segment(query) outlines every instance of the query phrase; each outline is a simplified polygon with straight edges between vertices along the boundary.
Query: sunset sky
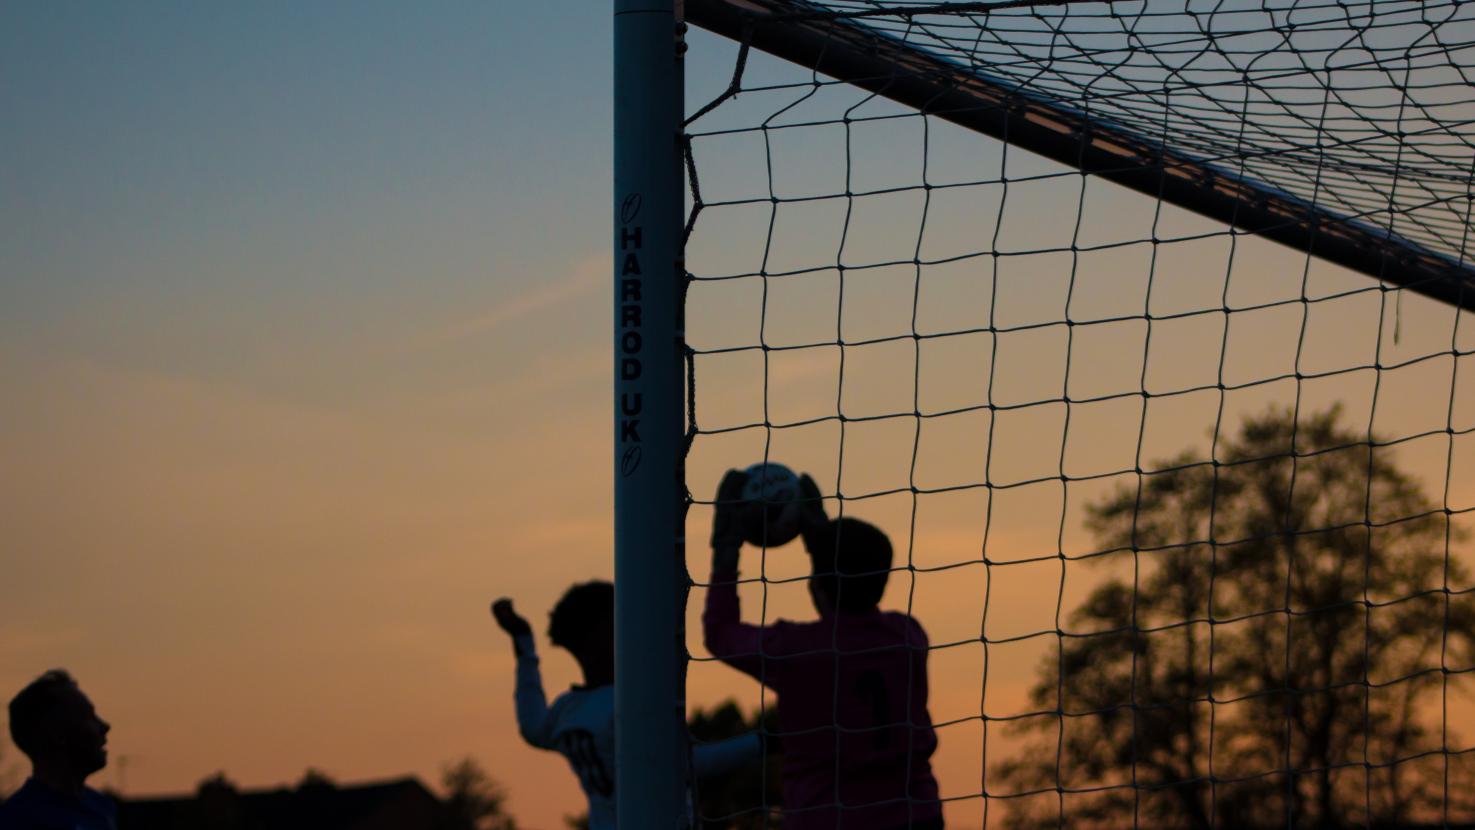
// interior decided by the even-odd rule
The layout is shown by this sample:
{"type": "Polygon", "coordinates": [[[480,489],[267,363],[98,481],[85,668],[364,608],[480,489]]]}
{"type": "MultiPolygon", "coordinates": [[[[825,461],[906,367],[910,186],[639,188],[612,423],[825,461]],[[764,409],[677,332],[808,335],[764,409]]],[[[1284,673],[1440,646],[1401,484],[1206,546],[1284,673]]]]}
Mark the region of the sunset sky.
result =
{"type": "MultiPolygon", "coordinates": [[[[0,522],[5,572],[0,588],[0,687],[13,690],[52,665],[70,668],[113,723],[113,765],[100,778],[131,793],[184,791],[217,768],[247,787],[293,781],[311,764],[342,780],[416,773],[433,780],[441,763],[472,753],[513,792],[513,807],[534,827],[553,827],[582,800],[562,758],[523,747],[511,722],[511,651],[485,611],[492,596],[514,595],[537,622],[570,581],[610,575],[604,227],[609,177],[609,19],[599,6],[569,2],[529,4],[508,15],[499,4],[461,3],[424,16],[400,4],[275,4],[229,9],[174,2],[110,8],[8,3],[0,18],[0,112],[0,382],[7,393],[0,429],[0,522]],[[557,793],[566,803],[539,803],[533,792],[557,793]]],[[[573,680],[572,661],[548,655],[550,690],[573,680]]]]}
{"type": "MultiPolygon", "coordinates": [[[[536,3],[442,3],[431,13],[400,3],[267,3],[236,7],[179,2],[87,6],[13,2],[0,15],[0,523],[0,696],[52,666],[70,669],[112,725],[112,765],[93,780],[131,795],[185,792],[219,769],[244,787],[290,784],[312,766],[343,782],[413,773],[434,782],[443,763],[471,754],[510,792],[510,807],[527,827],[551,830],[584,805],[564,760],[521,743],[512,718],[512,651],[485,611],[490,598],[512,595],[541,632],[548,609],[571,582],[612,576],[609,331],[610,23],[607,4],[556,0],[536,3]]],[[[909,408],[915,391],[932,410],[976,405],[989,382],[1000,403],[1058,395],[1069,363],[1076,395],[1213,383],[1223,340],[1229,382],[1294,371],[1300,304],[1235,319],[1158,324],[1149,348],[1141,320],[1079,332],[1072,350],[1047,330],[999,340],[1000,361],[986,383],[976,361],[992,344],[957,337],[928,341],[923,375],[914,386],[912,342],[848,354],[843,402],[851,414],[909,408]]],[[[1304,255],[1265,243],[1242,242],[1231,270],[1222,238],[1161,249],[1126,248],[1081,265],[1071,313],[1142,305],[1151,268],[1156,311],[1217,306],[1226,294],[1238,306],[1298,296],[1304,255]]],[[[1163,401],[1143,447],[1135,446],[1140,406],[1077,410],[1064,449],[1058,415],[1000,416],[989,481],[1118,470],[1208,444],[1218,396],[1163,401]]],[[[770,433],[772,457],[813,473],[830,494],[983,482],[987,418],[977,413],[932,424],[914,453],[912,425],[852,427],[842,473],[833,425],[770,433]]],[[[980,634],[984,494],[970,490],[913,507],[905,493],[847,507],[887,528],[921,567],[979,559],[977,567],[896,580],[885,605],[916,610],[937,643],[980,634]]],[[[1475,347],[1475,325],[1423,298],[1361,294],[1313,308],[1300,369],[1324,371],[1475,347]]],[[[836,353],[775,353],[767,378],[757,352],[702,357],[698,422],[711,429],[762,420],[765,380],[776,422],[833,414],[840,380],[836,353]]],[[[987,320],[976,278],[940,270],[915,310],[910,285],[855,277],[843,312],[847,338],[954,329],[987,320]]],[[[1376,430],[1386,436],[1437,429],[1475,425],[1475,373],[1449,356],[1382,374],[1376,430]]],[[[1056,489],[997,492],[988,555],[995,561],[1057,551],[1062,523],[1056,489]]],[[[698,284],[691,295],[691,342],[702,349],[757,343],[762,286],[741,280],[698,284]]],[[[991,638],[1052,627],[1061,569],[1054,563],[996,571],[991,638]]],[[[839,288],[819,278],[774,285],[764,334],[774,344],[834,336],[839,288]]],[[[1059,258],[1019,257],[999,276],[999,326],[1059,317],[1065,295],[1059,258]]],[[[736,208],[704,217],[692,241],[694,269],[710,276],[750,269],[767,221],[736,208]]],[[[1074,220],[1075,179],[1014,190],[1001,235],[1019,248],[1044,247],[1074,220]]],[[[1452,507],[1475,506],[1475,441],[1436,436],[1397,450],[1437,502],[1449,477],[1452,507]]],[[[975,647],[933,656],[934,719],[979,714],[981,656],[975,647]]],[[[692,449],[689,486],[706,498],[723,470],[764,456],[762,430],[701,437],[692,449]]],[[[1153,202],[1103,185],[1089,199],[1089,234],[1145,239],[1153,235],[1153,202]]],[[[999,652],[989,678],[990,715],[1019,710],[1044,650],[1023,647],[999,652]]],[[[938,759],[944,795],[976,790],[980,755],[976,723],[944,735],[938,759]]],[[[931,219],[933,245],[991,236],[998,199],[982,192],[931,219]]],[[[1306,384],[1306,406],[1345,405],[1351,425],[1368,427],[1372,372],[1306,384]]],[[[871,259],[916,246],[916,230],[896,231],[914,206],[892,204],[853,234],[871,259]]],[[[689,84],[700,101],[727,83],[730,49],[695,32],[689,84]]],[[[708,662],[691,672],[692,703],[760,699],[755,684],[708,662]]],[[[833,218],[819,205],[804,234],[774,243],[777,256],[834,258],[833,218]]],[[[793,139],[793,182],[822,180],[835,153],[814,137],[793,139]]],[[[753,183],[732,167],[750,150],[713,143],[709,197],[753,183]]],[[[1107,493],[1109,481],[1073,492],[1062,532],[1067,553],[1090,550],[1080,506],[1107,493]]],[[[876,134],[871,173],[907,175],[902,134],[876,134]]],[[[1226,421],[1290,400],[1283,384],[1230,396],[1226,421]]],[[[801,582],[771,586],[767,616],[810,614],[801,582]]],[[[958,162],[995,170],[1002,162],[996,142],[958,137],[958,162]]],[[[1367,279],[1316,263],[1311,294],[1366,288],[1367,279]]],[[[689,567],[705,579],[707,510],[691,511],[689,567]]],[[[572,660],[542,644],[550,694],[578,680],[572,660]]],[[[1063,592],[1066,612],[1102,574],[1075,563],[1063,592]]],[[[803,576],[804,559],[784,548],[764,560],[768,577],[803,576]]],[[[1197,233],[1209,224],[1172,209],[1159,219],[1163,235],[1197,233]]],[[[699,657],[700,590],[692,592],[689,643],[699,657]]],[[[20,754],[0,742],[0,771],[18,780],[20,754]]],[[[1016,150],[1011,170],[1057,170],[1016,150]]],[[[757,619],[757,587],[744,590],[749,619],[757,619]]]]}

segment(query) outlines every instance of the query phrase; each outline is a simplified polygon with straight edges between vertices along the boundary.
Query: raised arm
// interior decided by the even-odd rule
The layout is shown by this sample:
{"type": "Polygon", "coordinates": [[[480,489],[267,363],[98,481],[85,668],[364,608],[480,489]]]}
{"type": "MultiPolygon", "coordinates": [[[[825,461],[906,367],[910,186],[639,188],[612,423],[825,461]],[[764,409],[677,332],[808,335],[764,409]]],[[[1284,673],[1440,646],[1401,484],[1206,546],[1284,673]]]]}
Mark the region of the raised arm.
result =
{"type": "Polygon", "coordinates": [[[719,486],[715,504],[712,534],[712,565],[703,617],[704,644],[714,656],[747,673],[755,675],[759,672],[762,631],[760,627],[742,623],[737,592],[738,564],[742,542],[742,530],[739,512],[746,473],[729,469],[719,486]]]}
{"type": "Polygon", "coordinates": [[[498,624],[512,639],[517,662],[515,688],[515,710],[520,733],[529,744],[541,748],[554,749],[553,725],[541,680],[539,661],[531,628],[525,619],[516,613],[510,599],[502,598],[492,604],[492,614],[498,624]]]}
{"type": "Polygon", "coordinates": [[[693,748],[693,773],[698,778],[707,778],[725,775],[757,761],[763,755],[763,745],[759,732],[751,732],[710,743],[697,744],[693,748]]]}

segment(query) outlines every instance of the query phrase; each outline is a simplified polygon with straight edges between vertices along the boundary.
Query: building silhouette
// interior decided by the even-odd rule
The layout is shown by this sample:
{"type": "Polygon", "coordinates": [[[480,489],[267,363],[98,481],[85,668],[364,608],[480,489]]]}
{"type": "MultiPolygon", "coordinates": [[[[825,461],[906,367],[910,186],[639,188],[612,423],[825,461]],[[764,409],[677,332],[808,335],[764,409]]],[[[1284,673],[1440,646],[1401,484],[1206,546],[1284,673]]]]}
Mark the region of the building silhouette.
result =
{"type": "Polygon", "coordinates": [[[456,830],[465,826],[452,815],[448,807],[416,778],[410,777],[338,787],[327,779],[310,777],[297,787],[240,791],[219,775],[203,783],[195,795],[180,797],[156,797],[118,800],[119,830],[287,830],[456,830]]]}

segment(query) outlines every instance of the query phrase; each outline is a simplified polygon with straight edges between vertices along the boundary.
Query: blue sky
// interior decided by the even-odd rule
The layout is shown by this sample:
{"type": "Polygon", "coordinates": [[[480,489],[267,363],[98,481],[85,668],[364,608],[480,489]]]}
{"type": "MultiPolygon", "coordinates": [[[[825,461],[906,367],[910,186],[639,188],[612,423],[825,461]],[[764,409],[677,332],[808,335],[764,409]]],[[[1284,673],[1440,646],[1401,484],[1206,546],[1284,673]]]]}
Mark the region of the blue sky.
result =
{"type": "MultiPolygon", "coordinates": [[[[141,322],[222,310],[287,312],[280,325],[292,336],[330,339],[338,325],[395,325],[499,299],[554,278],[582,253],[600,250],[609,167],[608,21],[589,4],[536,3],[511,14],[493,3],[446,5],[427,15],[392,4],[268,4],[233,8],[164,3],[92,8],[38,3],[12,7],[0,39],[0,106],[9,114],[0,211],[5,253],[5,329],[42,337],[64,331],[79,312],[106,302],[141,322]]],[[[203,363],[213,371],[242,358],[253,335],[224,320],[216,342],[178,350],[176,342],[108,342],[114,359],[203,363]]]]}

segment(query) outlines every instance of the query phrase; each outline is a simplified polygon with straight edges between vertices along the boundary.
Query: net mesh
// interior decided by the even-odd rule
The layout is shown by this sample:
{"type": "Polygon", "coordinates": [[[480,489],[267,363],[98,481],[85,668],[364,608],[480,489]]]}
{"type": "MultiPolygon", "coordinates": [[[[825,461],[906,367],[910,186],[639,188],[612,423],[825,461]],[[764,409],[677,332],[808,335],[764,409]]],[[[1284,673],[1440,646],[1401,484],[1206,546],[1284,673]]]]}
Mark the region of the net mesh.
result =
{"type": "MultiPolygon", "coordinates": [[[[689,539],[706,539],[721,471],[770,459],[814,475],[833,515],[859,516],[888,532],[897,552],[883,608],[912,615],[927,631],[928,710],[939,745],[931,758],[949,827],[1452,826],[1475,820],[1475,608],[1468,530],[1475,507],[1475,334],[1464,313],[1475,158],[1475,3],[1451,2],[878,3],[687,0],[688,19],[726,35],[688,34],[688,169],[689,539]]],[[[746,620],[810,619],[809,561],[798,544],[745,552],[739,588],[746,620]]],[[[764,827],[782,816],[779,761],[769,757],[762,781],[703,783],[698,804],[706,826],[764,827]]],[[[690,635],[689,697],[705,707],[730,698],[783,734],[782,699],[738,677],[690,635]]],[[[708,590],[705,545],[691,544],[691,633],[708,590]]],[[[836,791],[839,820],[864,813],[836,791]]],[[[836,752],[832,776],[860,775],[836,752]]]]}
{"type": "Polygon", "coordinates": [[[1470,54],[1475,42],[1474,10],[1462,2],[1309,2],[1030,5],[967,4],[968,11],[916,5],[905,15],[906,4],[866,2],[827,4],[839,20],[847,10],[882,12],[861,18],[867,30],[994,79],[1004,87],[1048,100],[1099,125],[1116,127],[1206,166],[1226,166],[1240,176],[1318,204],[1348,221],[1359,220],[1458,260],[1463,249],[1474,115],[1470,110],[1470,54]]]}

